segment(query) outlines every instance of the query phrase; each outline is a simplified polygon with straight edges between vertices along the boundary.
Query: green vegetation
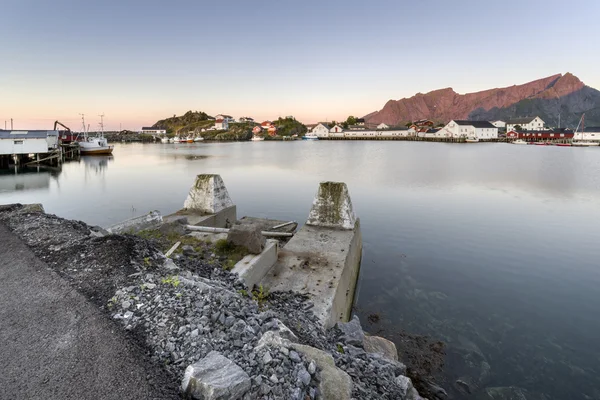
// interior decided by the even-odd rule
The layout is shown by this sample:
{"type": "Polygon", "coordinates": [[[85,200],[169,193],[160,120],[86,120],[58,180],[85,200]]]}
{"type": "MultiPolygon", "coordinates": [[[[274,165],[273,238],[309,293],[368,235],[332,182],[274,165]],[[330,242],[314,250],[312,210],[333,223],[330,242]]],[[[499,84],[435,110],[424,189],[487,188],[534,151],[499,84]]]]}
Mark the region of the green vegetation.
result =
{"type": "MultiPolygon", "coordinates": [[[[204,242],[194,237],[178,233],[173,231],[166,233],[164,233],[158,230],[142,230],[144,231],[137,232],[136,235],[145,239],[155,241],[166,253],[176,242],[181,242],[181,245],[173,253],[181,253],[183,245],[189,245],[193,247],[195,252],[202,252],[204,242]]],[[[146,265],[146,260],[143,261],[146,265]]]]}
{"type": "Polygon", "coordinates": [[[178,276],[177,276],[174,275],[163,278],[162,278],[161,282],[164,284],[170,285],[176,288],[180,285],[181,281],[180,283],[178,276]]]}
{"type": "Polygon", "coordinates": [[[352,125],[356,125],[357,121],[357,118],[353,116],[348,116],[348,118],[342,123],[342,127],[347,130],[349,126],[352,125]]]}
{"type": "Polygon", "coordinates": [[[258,289],[254,289],[252,292],[252,298],[256,301],[257,301],[259,308],[262,309],[269,295],[269,293],[267,289],[262,286],[264,285],[260,285],[258,289]]]}
{"type": "Polygon", "coordinates": [[[203,112],[195,111],[187,111],[184,115],[180,116],[173,115],[173,117],[161,120],[160,120],[151,127],[159,129],[166,129],[168,134],[175,134],[179,133],[186,134],[190,131],[200,130],[212,126],[214,122],[209,115],[203,112]]]}
{"type": "Polygon", "coordinates": [[[292,117],[288,117],[284,118],[280,118],[272,122],[277,128],[277,134],[280,136],[291,136],[296,135],[300,136],[304,135],[307,131],[306,126],[292,117]]]}
{"type": "Polygon", "coordinates": [[[215,254],[227,257],[227,260],[223,263],[223,268],[229,270],[233,269],[236,263],[240,261],[244,257],[249,253],[246,248],[232,244],[225,239],[221,239],[215,242],[215,254]]]}
{"type": "Polygon", "coordinates": [[[252,129],[255,125],[248,123],[233,123],[229,125],[229,130],[226,131],[222,130],[216,130],[201,132],[201,136],[206,140],[234,141],[238,141],[249,140],[252,136],[252,129]]]}

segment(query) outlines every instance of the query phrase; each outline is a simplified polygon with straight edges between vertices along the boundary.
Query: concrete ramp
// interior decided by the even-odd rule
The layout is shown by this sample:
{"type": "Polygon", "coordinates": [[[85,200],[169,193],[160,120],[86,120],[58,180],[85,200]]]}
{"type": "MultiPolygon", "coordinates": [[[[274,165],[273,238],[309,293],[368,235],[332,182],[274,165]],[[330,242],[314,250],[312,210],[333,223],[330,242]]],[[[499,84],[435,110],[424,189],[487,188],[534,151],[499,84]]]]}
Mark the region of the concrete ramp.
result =
{"type": "Polygon", "coordinates": [[[348,321],[351,314],[351,308],[360,266],[362,251],[362,240],[359,221],[355,216],[346,184],[338,182],[322,182],[319,187],[307,222],[281,250],[278,261],[264,278],[261,283],[271,291],[292,291],[309,295],[314,305],[313,312],[317,315],[324,327],[328,328],[340,321],[348,321]]]}

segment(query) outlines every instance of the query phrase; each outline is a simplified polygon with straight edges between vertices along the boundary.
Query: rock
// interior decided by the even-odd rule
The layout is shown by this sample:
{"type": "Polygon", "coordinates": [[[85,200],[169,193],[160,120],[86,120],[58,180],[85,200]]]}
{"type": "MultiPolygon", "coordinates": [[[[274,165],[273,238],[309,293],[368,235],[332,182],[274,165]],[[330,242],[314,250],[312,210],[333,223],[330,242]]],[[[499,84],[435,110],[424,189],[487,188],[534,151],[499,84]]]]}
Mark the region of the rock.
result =
{"type": "Polygon", "coordinates": [[[121,304],[122,308],[126,310],[131,306],[131,303],[128,301],[123,301],[121,304]]]}
{"type": "Polygon", "coordinates": [[[297,352],[292,350],[292,351],[289,352],[289,358],[293,361],[297,363],[303,362],[302,361],[298,353],[297,352]]]}
{"type": "Polygon", "coordinates": [[[243,371],[240,367],[216,351],[211,351],[206,357],[186,368],[182,384],[182,390],[186,395],[196,399],[208,400],[227,399],[239,399],[251,388],[251,381],[247,373],[243,371]]]}
{"type": "Polygon", "coordinates": [[[320,380],[318,388],[323,400],[350,400],[352,392],[352,381],[349,375],[345,372],[336,367],[332,356],[326,352],[309,346],[298,344],[292,344],[292,347],[297,351],[304,354],[307,358],[312,359],[320,370],[320,380]]]}
{"type": "Polygon", "coordinates": [[[197,254],[194,249],[191,245],[186,245],[182,246],[182,252],[184,255],[189,257],[197,254]]]}
{"type": "Polygon", "coordinates": [[[270,364],[273,359],[270,353],[271,352],[266,352],[263,357],[262,360],[265,365],[270,364]]]}
{"type": "Polygon", "coordinates": [[[309,372],[303,367],[302,367],[298,373],[298,381],[302,383],[304,386],[308,386],[309,385],[311,380],[311,376],[309,372]]]}
{"type": "Polygon", "coordinates": [[[311,375],[315,374],[316,370],[316,363],[312,360],[311,360],[308,367],[308,371],[311,375]]]}
{"type": "Polygon", "coordinates": [[[269,379],[271,382],[275,384],[279,383],[279,381],[276,375],[274,374],[273,373],[269,379]]]}
{"type": "Polygon", "coordinates": [[[234,245],[243,247],[253,254],[260,254],[265,246],[266,238],[261,233],[260,227],[250,224],[237,225],[233,225],[228,234],[227,241],[234,245]]]}
{"type": "Polygon", "coordinates": [[[460,380],[456,380],[455,383],[459,390],[465,394],[471,394],[471,389],[468,383],[464,381],[459,379],[460,380]]]}
{"type": "Polygon", "coordinates": [[[385,358],[394,361],[398,361],[398,355],[396,347],[394,343],[384,338],[376,336],[365,336],[364,341],[363,339],[364,350],[369,353],[376,353],[381,355],[385,358]]]}
{"type": "Polygon", "coordinates": [[[365,336],[360,323],[359,318],[355,315],[350,322],[344,323],[338,322],[337,326],[342,332],[341,340],[350,345],[358,346],[362,347],[364,342],[365,336]]]}
{"type": "Polygon", "coordinates": [[[410,378],[405,376],[401,375],[395,378],[394,382],[400,387],[403,397],[403,399],[408,400],[422,400],[423,398],[419,395],[417,391],[414,387],[410,378]]]}

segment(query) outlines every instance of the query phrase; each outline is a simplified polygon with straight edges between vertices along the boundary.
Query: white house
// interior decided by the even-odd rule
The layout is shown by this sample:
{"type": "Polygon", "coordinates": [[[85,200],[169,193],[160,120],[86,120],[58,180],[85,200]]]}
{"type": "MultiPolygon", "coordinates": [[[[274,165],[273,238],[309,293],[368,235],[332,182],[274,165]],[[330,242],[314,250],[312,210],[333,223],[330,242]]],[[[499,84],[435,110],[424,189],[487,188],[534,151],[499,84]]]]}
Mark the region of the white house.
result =
{"type": "Polygon", "coordinates": [[[232,116],[223,114],[219,114],[215,117],[216,119],[216,121],[221,120],[221,119],[226,121],[228,123],[234,123],[235,121],[235,120],[232,116]]]}
{"type": "Polygon", "coordinates": [[[365,125],[365,119],[363,118],[357,118],[356,121],[356,125],[363,126],[365,125]]]}
{"type": "Polygon", "coordinates": [[[49,151],[58,147],[58,131],[35,130],[29,131],[22,131],[0,130],[0,155],[48,153],[49,151]]]}
{"type": "Polygon", "coordinates": [[[332,133],[339,133],[343,132],[343,127],[339,125],[336,124],[336,125],[331,128],[330,128],[329,132],[332,133]]]}
{"type": "Polygon", "coordinates": [[[446,126],[435,133],[433,137],[446,138],[459,138],[463,137],[467,138],[490,139],[498,139],[498,128],[489,122],[485,121],[451,120],[446,126]]]}
{"type": "Polygon", "coordinates": [[[493,125],[498,128],[506,128],[506,122],[501,120],[498,120],[494,121],[490,121],[492,124],[493,125]]]}
{"type": "Polygon", "coordinates": [[[167,133],[166,130],[167,129],[161,129],[150,127],[142,127],[141,131],[138,133],[143,134],[151,134],[163,135],[167,133]]]}
{"type": "Polygon", "coordinates": [[[517,130],[514,128],[518,125],[524,130],[529,130],[536,131],[545,130],[545,122],[539,117],[537,116],[533,118],[532,117],[518,118],[506,121],[506,128],[507,132],[513,130],[517,130]]]}
{"type": "Polygon", "coordinates": [[[377,129],[380,130],[384,130],[389,129],[389,126],[383,122],[378,125],[377,124],[377,129]]]}
{"type": "Polygon", "coordinates": [[[229,122],[225,119],[218,119],[216,120],[215,121],[215,126],[214,126],[216,130],[228,130],[229,128],[229,122]]]}
{"type": "Polygon", "coordinates": [[[250,117],[240,117],[239,120],[239,122],[243,122],[241,123],[248,122],[254,122],[254,119],[250,117]]]}
{"type": "Polygon", "coordinates": [[[319,123],[310,131],[318,137],[327,137],[329,136],[329,132],[331,128],[328,124],[324,123],[319,123]]]}

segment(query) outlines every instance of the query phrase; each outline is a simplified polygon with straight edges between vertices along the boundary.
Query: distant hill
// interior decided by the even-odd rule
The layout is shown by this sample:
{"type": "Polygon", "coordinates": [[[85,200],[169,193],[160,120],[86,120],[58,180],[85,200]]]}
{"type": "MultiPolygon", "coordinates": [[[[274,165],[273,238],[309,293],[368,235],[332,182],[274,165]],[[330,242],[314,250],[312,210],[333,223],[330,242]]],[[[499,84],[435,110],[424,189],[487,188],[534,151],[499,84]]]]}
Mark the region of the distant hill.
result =
{"type": "Polygon", "coordinates": [[[206,128],[214,125],[214,121],[211,116],[203,112],[193,111],[189,111],[181,116],[175,116],[158,121],[151,127],[159,129],[166,129],[168,133],[173,134],[179,133],[186,134],[191,131],[199,131],[203,128],[206,128]]]}
{"type": "Polygon", "coordinates": [[[559,74],[520,85],[465,94],[458,94],[451,88],[440,89],[424,94],[419,93],[412,97],[399,100],[389,100],[380,111],[373,112],[364,117],[369,126],[383,122],[389,125],[400,125],[420,119],[428,119],[438,122],[447,122],[453,119],[491,120],[539,116],[550,126],[557,126],[559,112],[561,119],[561,127],[576,127],[582,113],[586,112],[586,125],[600,125],[600,91],[587,86],[573,74],[567,72],[565,75],[559,74]]]}

